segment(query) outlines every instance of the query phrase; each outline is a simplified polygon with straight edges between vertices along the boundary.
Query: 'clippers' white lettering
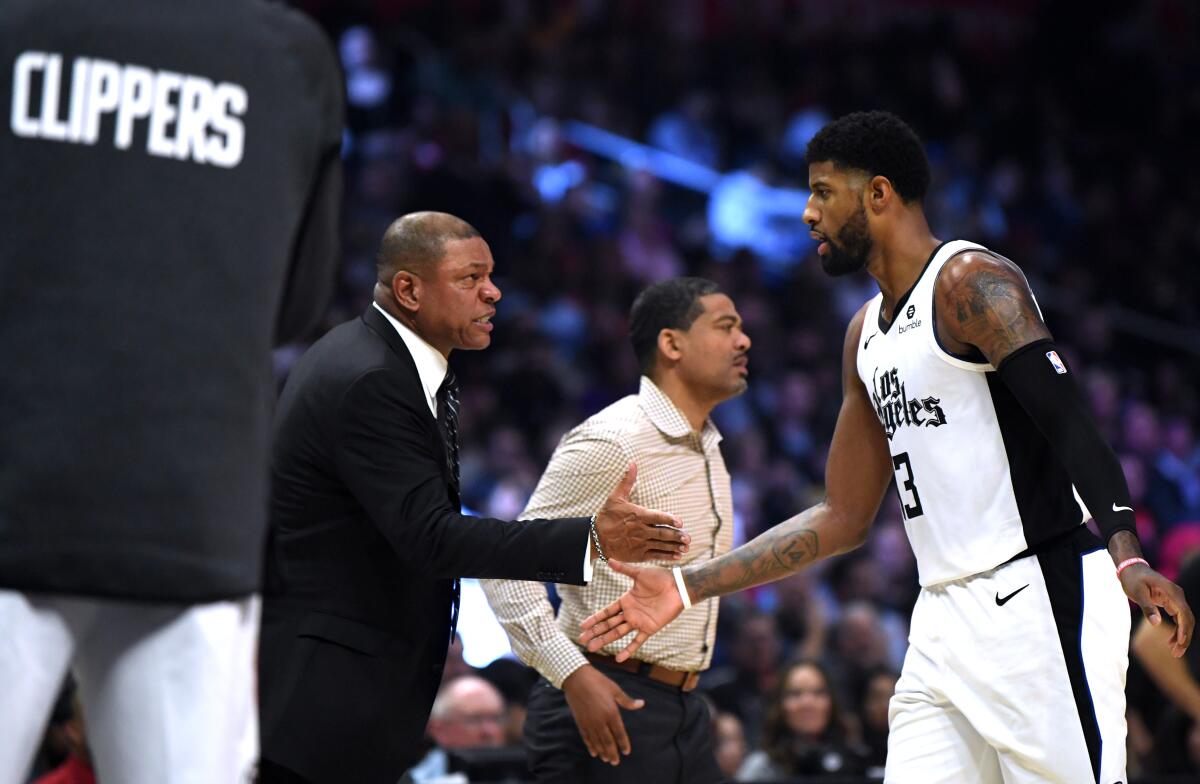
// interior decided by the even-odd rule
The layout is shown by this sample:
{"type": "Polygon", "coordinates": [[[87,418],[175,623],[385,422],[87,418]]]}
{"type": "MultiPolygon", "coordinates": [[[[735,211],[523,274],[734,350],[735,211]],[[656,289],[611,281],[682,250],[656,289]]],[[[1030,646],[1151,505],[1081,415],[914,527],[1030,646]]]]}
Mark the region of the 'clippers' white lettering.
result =
{"type": "Polygon", "coordinates": [[[137,135],[149,155],[229,168],[237,166],[243,157],[245,136],[244,118],[249,103],[245,87],[231,82],[217,82],[205,77],[86,57],[71,58],[55,52],[27,51],[17,56],[12,68],[12,104],[10,108],[10,127],[16,136],[92,146],[100,143],[101,131],[117,150],[132,150],[137,135]]]}

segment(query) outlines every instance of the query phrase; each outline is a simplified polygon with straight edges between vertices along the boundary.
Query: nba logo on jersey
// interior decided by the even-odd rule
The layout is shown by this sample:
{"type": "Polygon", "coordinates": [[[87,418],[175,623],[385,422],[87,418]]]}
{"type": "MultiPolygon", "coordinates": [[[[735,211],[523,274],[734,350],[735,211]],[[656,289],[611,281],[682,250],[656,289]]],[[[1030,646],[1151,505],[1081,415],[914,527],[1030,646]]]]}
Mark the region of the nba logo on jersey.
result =
{"type": "Polygon", "coordinates": [[[1068,371],[1065,365],[1058,355],[1056,351],[1050,351],[1045,354],[1054,368],[1057,374],[1066,374],[1068,371]]]}

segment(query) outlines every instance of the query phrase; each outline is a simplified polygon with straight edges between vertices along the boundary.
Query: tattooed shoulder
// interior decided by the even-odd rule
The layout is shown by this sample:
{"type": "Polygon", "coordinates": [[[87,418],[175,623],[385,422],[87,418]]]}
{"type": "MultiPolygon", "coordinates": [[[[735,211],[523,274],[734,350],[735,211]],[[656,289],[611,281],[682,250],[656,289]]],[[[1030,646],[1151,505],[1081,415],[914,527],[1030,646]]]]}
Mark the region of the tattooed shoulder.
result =
{"type": "Polygon", "coordinates": [[[1049,338],[1050,334],[1042,320],[1025,277],[1011,261],[984,252],[966,252],[949,261],[939,273],[935,295],[940,313],[946,315],[939,320],[954,340],[977,347],[995,367],[1015,350],[1036,340],[1049,338]]]}

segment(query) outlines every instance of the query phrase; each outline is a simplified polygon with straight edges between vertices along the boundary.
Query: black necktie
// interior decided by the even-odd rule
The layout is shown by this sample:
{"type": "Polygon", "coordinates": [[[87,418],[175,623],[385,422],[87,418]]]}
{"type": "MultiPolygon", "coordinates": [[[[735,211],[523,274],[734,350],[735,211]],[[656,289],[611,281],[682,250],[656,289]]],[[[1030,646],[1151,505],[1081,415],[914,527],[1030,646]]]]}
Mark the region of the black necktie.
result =
{"type": "Polygon", "coordinates": [[[437,394],[438,408],[438,420],[444,440],[446,456],[454,495],[458,497],[459,485],[458,433],[459,388],[453,371],[449,369],[437,394]]]}
{"type": "MultiPolygon", "coordinates": [[[[443,437],[447,462],[451,479],[451,496],[457,504],[459,497],[458,422],[459,398],[459,390],[453,371],[448,368],[442,384],[437,393],[438,412],[437,419],[443,437]]],[[[456,631],[460,602],[460,581],[455,577],[452,586],[452,599],[449,643],[452,645],[456,631]]]]}

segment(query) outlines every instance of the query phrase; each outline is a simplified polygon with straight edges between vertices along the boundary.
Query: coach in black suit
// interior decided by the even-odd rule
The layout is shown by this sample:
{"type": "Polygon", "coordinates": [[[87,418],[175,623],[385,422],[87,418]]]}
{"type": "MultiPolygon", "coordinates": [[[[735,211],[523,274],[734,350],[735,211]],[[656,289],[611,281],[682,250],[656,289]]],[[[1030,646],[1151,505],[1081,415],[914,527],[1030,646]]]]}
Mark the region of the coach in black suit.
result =
{"type": "MultiPolygon", "coordinates": [[[[471,225],[444,213],[415,213],[394,221],[383,237],[374,303],[362,317],[335,328],[305,354],[290,375],[277,410],[273,470],[272,525],[260,657],[260,699],[264,781],[308,781],[316,783],[394,784],[414,761],[441,675],[457,602],[457,576],[500,577],[584,584],[585,561],[600,554],[589,540],[589,520],[508,522],[460,515],[457,456],[457,388],[446,360],[453,349],[487,348],[500,291],[491,280],[493,262],[488,246],[471,225]]],[[[634,506],[626,499],[634,478],[632,470],[595,517],[596,538],[606,555],[638,560],[683,552],[688,541],[673,517],[634,506]]]]}

